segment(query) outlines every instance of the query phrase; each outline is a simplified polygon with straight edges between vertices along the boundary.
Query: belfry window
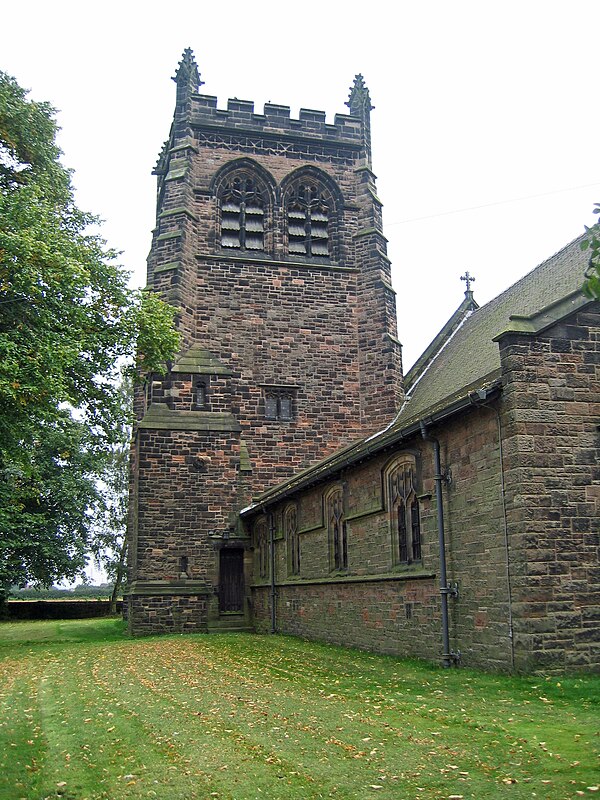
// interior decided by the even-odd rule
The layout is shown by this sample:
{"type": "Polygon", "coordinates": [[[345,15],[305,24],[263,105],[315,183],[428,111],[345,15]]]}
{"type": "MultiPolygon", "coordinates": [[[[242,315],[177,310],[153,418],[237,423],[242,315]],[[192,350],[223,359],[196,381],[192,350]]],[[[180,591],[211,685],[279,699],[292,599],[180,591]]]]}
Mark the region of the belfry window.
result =
{"type": "Polygon", "coordinates": [[[415,488],[416,484],[414,466],[405,462],[395,465],[388,475],[389,506],[393,553],[393,563],[398,564],[409,564],[422,559],[420,510],[415,488]]]}
{"type": "Polygon", "coordinates": [[[254,179],[247,175],[234,175],[225,183],[220,192],[221,206],[221,245],[228,248],[260,251],[264,250],[264,223],[265,213],[263,199],[254,179]]]}
{"type": "Polygon", "coordinates": [[[287,207],[288,249],[290,254],[300,255],[310,257],[330,257],[329,235],[330,201],[320,186],[316,183],[305,181],[296,186],[293,192],[288,198],[287,207]]]}
{"type": "Polygon", "coordinates": [[[339,571],[348,569],[348,541],[347,524],[344,518],[343,503],[343,493],[340,487],[329,494],[326,501],[328,526],[328,533],[330,552],[330,561],[332,570],[339,571]]]}

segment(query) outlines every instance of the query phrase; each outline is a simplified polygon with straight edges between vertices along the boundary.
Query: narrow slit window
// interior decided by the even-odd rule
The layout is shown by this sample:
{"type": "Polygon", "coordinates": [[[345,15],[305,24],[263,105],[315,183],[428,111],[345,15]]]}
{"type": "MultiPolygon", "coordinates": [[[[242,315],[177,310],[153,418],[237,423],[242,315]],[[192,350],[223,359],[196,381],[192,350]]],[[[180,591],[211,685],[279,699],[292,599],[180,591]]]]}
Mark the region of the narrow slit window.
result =
{"type": "Polygon", "coordinates": [[[284,524],[284,528],[288,549],[288,562],[290,574],[295,575],[300,574],[300,540],[298,530],[297,510],[295,506],[289,506],[285,513],[284,524]]]}
{"type": "Polygon", "coordinates": [[[341,489],[329,495],[327,500],[328,520],[328,526],[331,560],[331,568],[335,571],[348,570],[348,531],[343,509],[343,497],[341,489]]]}
{"type": "Polygon", "coordinates": [[[400,563],[404,563],[409,561],[409,555],[407,529],[406,514],[406,508],[404,502],[400,501],[397,508],[398,532],[398,553],[400,563]]]}
{"type": "Polygon", "coordinates": [[[415,497],[411,505],[411,517],[412,539],[412,552],[413,560],[421,560],[421,538],[420,515],[418,499],[415,497]]]}
{"type": "Polygon", "coordinates": [[[268,577],[269,569],[269,546],[267,534],[267,528],[266,519],[262,518],[257,523],[255,529],[255,536],[256,558],[259,577],[264,579],[268,577]]]}
{"type": "Polygon", "coordinates": [[[206,410],[208,402],[207,381],[203,380],[199,380],[195,379],[193,387],[193,406],[194,410],[206,410]]]}

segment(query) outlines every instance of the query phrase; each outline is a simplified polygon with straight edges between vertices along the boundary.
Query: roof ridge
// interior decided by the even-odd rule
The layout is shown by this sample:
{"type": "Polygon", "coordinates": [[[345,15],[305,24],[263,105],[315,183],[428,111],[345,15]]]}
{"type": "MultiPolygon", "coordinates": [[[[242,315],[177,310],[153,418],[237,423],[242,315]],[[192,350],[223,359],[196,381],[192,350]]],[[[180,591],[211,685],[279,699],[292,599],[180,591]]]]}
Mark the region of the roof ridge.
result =
{"type": "Polygon", "coordinates": [[[485,310],[492,304],[504,297],[508,293],[513,291],[519,286],[529,279],[536,272],[555,260],[559,256],[571,248],[575,243],[584,239],[587,234],[584,232],[572,240],[563,247],[531,269],[520,278],[480,307],[481,312],[485,310]]]}

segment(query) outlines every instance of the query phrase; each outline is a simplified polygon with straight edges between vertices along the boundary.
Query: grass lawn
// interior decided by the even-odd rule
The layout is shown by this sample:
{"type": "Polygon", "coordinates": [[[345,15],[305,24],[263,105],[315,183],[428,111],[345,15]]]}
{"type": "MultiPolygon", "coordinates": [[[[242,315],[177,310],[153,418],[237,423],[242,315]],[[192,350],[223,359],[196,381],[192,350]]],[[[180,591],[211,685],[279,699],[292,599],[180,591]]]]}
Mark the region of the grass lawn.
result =
{"type": "Polygon", "coordinates": [[[466,670],[451,670],[287,638],[240,634],[127,639],[118,619],[0,623],[0,799],[5,800],[158,798],[162,800],[276,798],[374,798],[404,800],[439,798],[600,798],[599,749],[600,677],[518,678],[485,675],[466,670]]]}

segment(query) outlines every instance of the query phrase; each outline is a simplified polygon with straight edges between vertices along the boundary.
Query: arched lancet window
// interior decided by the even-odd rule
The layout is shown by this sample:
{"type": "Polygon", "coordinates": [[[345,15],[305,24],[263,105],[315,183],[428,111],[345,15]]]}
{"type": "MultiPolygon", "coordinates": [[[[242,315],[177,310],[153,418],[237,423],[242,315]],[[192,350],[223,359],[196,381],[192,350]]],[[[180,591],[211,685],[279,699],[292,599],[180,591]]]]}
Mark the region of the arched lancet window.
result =
{"type": "Polygon", "coordinates": [[[288,197],[287,207],[288,247],[290,254],[296,254],[311,257],[326,257],[330,256],[329,235],[329,218],[331,210],[327,194],[318,183],[307,180],[298,183],[288,197]]]}
{"type": "Polygon", "coordinates": [[[341,200],[341,194],[330,177],[316,168],[305,167],[285,178],[282,184],[284,215],[286,230],[287,250],[290,255],[306,258],[339,258],[336,245],[337,217],[337,209],[341,200]]]}
{"type": "Polygon", "coordinates": [[[342,487],[335,489],[327,495],[326,504],[328,535],[330,551],[330,561],[332,570],[346,570],[348,567],[348,543],[347,524],[344,518],[343,497],[342,487]]]}
{"type": "Polygon", "coordinates": [[[296,506],[290,506],[285,510],[284,517],[284,532],[288,550],[288,565],[290,574],[295,575],[300,574],[300,540],[298,530],[298,523],[296,506]]]}
{"type": "Polygon", "coordinates": [[[387,484],[393,557],[393,563],[398,564],[409,564],[422,559],[420,511],[416,491],[416,471],[414,459],[408,460],[404,459],[393,464],[387,472],[387,484]]]}
{"type": "Polygon", "coordinates": [[[227,177],[220,186],[219,197],[221,212],[221,243],[223,247],[241,250],[263,251],[265,247],[265,208],[267,204],[265,200],[264,191],[256,177],[245,171],[238,171],[227,177]]]}
{"type": "Polygon", "coordinates": [[[256,563],[259,577],[264,579],[268,577],[269,569],[269,545],[267,533],[267,522],[265,517],[258,519],[254,527],[254,534],[256,558],[256,563]]]}

